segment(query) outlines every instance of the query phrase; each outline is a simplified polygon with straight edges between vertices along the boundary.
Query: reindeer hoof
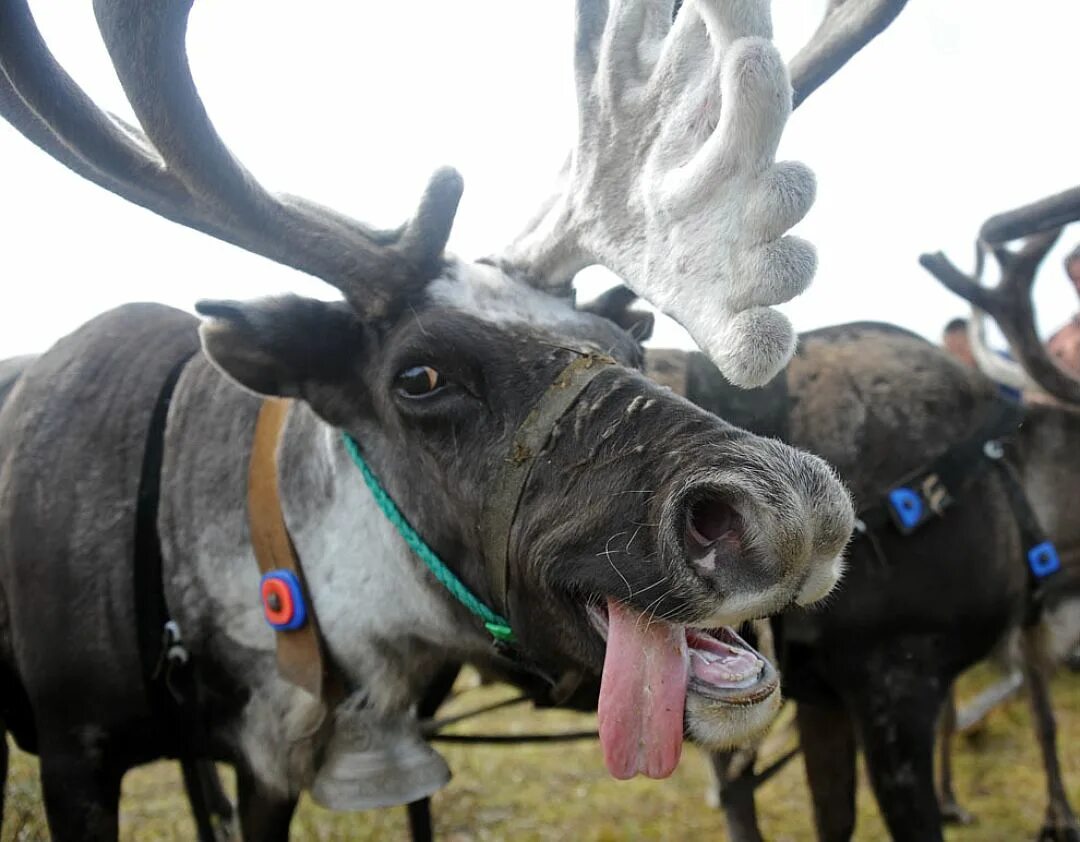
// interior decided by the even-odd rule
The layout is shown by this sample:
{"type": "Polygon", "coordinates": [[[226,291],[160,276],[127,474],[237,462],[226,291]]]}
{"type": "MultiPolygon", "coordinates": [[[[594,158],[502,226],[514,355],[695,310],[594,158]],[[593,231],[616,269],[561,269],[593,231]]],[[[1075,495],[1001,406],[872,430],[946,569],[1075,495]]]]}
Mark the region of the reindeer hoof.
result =
{"type": "Polygon", "coordinates": [[[1065,824],[1045,824],[1037,838],[1037,842],[1080,842],[1080,826],[1075,821],[1065,824]]]}
{"type": "Polygon", "coordinates": [[[943,824],[950,825],[968,826],[975,823],[975,816],[954,802],[949,804],[942,804],[940,810],[943,824]]]}

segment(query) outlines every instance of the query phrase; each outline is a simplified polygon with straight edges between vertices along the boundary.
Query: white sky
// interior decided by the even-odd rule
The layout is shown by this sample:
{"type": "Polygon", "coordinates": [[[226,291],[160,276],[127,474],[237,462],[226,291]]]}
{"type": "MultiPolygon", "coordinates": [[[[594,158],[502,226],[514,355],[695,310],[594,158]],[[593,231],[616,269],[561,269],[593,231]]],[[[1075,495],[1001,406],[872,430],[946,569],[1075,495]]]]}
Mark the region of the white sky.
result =
{"type": "MultiPolygon", "coordinates": [[[[573,126],[570,50],[572,3],[502,0],[379,2],[204,0],[193,13],[189,42],[192,65],[209,112],[234,153],[269,187],[299,194],[388,228],[407,217],[429,172],[440,164],[454,164],[465,176],[466,192],[450,247],[465,258],[497,251],[529,214],[563,159],[573,126]]],[[[936,339],[943,323],[966,309],[916,265],[918,253],[943,247],[964,268],[970,268],[973,238],[983,218],[1080,182],[1080,114],[1076,102],[1080,3],[1057,0],[950,0],[946,3],[914,0],[893,26],[792,115],[780,155],[806,161],[819,176],[818,202],[798,231],[819,246],[820,268],[810,291],[786,308],[800,330],[859,318],[892,321],[936,339]]],[[[156,300],[187,308],[203,297],[244,298],[290,290],[324,297],[334,294],[319,282],[156,217],[80,179],[0,122],[0,356],[41,349],[88,318],[126,300],[156,300]]],[[[98,102],[121,115],[130,116],[94,24],[90,4],[39,0],[32,7],[57,58],[98,102]]],[[[1045,333],[1067,318],[1078,303],[1065,281],[1060,258],[1080,237],[1080,226],[1069,231],[1047,261],[1036,295],[1041,325],[1045,333]]],[[[814,29],[825,0],[774,0],[778,46],[789,57],[814,29]]],[[[664,324],[657,344],[684,343],[678,331],[664,324]]],[[[603,273],[590,270],[585,295],[606,284],[603,273]]]]}

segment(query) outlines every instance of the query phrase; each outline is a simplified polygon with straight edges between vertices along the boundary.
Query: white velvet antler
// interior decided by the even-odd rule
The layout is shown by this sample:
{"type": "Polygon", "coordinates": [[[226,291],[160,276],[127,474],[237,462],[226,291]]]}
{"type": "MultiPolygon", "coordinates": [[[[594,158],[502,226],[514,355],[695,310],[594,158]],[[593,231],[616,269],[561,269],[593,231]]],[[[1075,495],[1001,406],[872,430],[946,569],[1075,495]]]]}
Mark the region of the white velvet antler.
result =
{"type": "Polygon", "coordinates": [[[562,187],[500,259],[500,266],[534,285],[564,287],[579,269],[597,262],[616,272],[634,291],[682,324],[731,381],[742,386],[762,385],[777,373],[793,352],[794,333],[786,317],[771,308],[800,294],[810,282],[817,261],[812,245],[784,233],[805,215],[815,195],[813,174],[800,163],[774,161],[777,146],[792,105],[792,91],[787,69],[773,43],[768,0],[688,0],[672,25],[672,1],[614,0],[610,3],[579,0],[577,7],[576,75],[579,120],[576,144],[564,173],[562,187]]]}

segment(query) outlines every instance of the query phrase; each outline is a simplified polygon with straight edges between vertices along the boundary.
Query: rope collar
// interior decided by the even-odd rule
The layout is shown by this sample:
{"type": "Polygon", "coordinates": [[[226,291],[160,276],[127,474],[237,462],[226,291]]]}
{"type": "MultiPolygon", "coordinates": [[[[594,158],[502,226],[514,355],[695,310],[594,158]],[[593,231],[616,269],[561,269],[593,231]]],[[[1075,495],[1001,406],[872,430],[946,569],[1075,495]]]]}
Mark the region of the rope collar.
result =
{"type": "Polygon", "coordinates": [[[496,641],[510,643],[514,641],[514,635],[507,620],[484,604],[449,568],[409,523],[392,499],[381,485],[362,455],[358,443],[350,434],[342,432],[346,449],[358,469],[381,511],[396,529],[408,545],[440,583],[465,607],[478,618],[496,641]]]}

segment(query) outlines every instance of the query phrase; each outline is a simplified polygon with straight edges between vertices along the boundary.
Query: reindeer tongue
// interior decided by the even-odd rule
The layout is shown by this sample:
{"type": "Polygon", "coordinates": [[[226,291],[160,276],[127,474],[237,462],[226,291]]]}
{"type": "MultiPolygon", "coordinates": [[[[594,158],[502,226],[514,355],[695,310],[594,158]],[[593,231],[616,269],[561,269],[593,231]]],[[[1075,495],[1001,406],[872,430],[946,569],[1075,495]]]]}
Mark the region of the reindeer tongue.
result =
{"type": "Polygon", "coordinates": [[[667,778],[678,764],[683,736],[683,721],[689,670],[688,646],[684,629],[662,621],[650,620],[617,601],[608,600],[608,639],[598,709],[599,732],[608,771],[617,779],[629,779],[641,772],[651,778],[667,778]]]}

